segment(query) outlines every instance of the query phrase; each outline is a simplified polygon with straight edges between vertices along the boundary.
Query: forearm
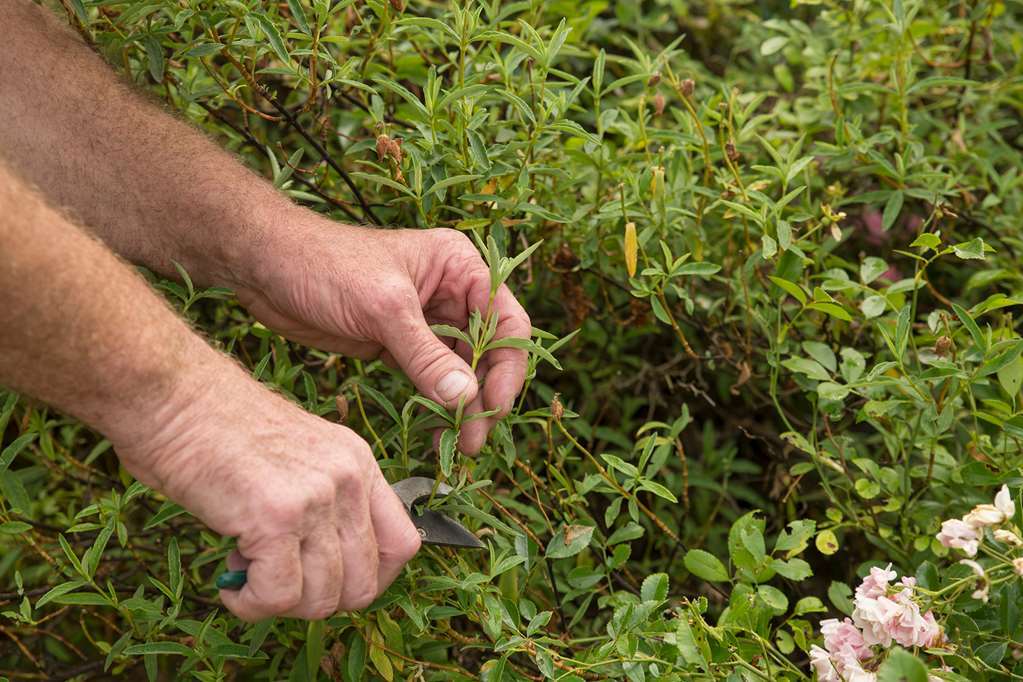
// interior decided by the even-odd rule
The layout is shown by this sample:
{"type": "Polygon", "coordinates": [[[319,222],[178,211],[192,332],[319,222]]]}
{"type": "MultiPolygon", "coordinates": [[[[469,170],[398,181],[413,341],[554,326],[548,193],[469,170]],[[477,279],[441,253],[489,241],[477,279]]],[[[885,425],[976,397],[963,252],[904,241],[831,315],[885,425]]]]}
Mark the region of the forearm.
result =
{"type": "Polygon", "coordinates": [[[233,286],[258,264],[268,245],[299,210],[269,184],[195,130],[130,90],[114,72],[61,22],[27,0],[0,3],[0,26],[4,26],[0,47],[0,153],[19,174],[41,189],[53,204],[65,207],[110,247],[128,259],[169,275],[174,272],[172,261],[180,262],[199,283],[233,286]]]}
{"type": "Polygon", "coordinates": [[[241,372],[188,328],[131,268],[52,208],[0,164],[0,313],[0,383],[42,400],[93,425],[117,444],[134,445],[146,439],[161,421],[173,419],[177,404],[206,389],[206,380],[219,374],[241,372]]]}

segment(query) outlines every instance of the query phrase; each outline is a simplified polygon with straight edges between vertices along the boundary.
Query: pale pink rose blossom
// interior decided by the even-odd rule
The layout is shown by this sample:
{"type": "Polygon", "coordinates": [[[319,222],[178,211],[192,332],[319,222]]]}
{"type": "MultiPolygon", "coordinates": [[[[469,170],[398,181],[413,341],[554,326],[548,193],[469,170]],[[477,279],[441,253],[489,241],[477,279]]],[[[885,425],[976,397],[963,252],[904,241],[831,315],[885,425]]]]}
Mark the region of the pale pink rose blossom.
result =
{"type": "Polygon", "coordinates": [[[1005,515],[999,508],[992,504],[979,504],[962,519],[966,523],[979,529],[1000,524],[1005,520],[1005,515]]]}
{"type": "Polygon", "coordinates": [[[977,577],[983,579],[987,578],[985,572],[982,566],[976,561],[967,559],[959,560],[959,563],[967,566],[973,570],[977,577]]]}
{"type": "Polygon", "coordinates": [[[1019,558],[1015,558],[1012,563],[1015,573],[1023,578],[1023,557],[1019,558]]]}
{"type": "Polygon", "coordinates": [[[1010,519],[1014,516],[1015,510],[1015,505],[1013,501],[1009,490],[1007,486],[1003,485],[995,497],[994,502],[994,506],[1003,513],[1005,520],[1010,519]]]}
{"type": "Polygon", "coordinates": [[[993,532],[995,540],[1011,546],[1018,547],[1023,546],[1023,540],[1015,533],[1009,530],[1003,529],[998,529],[993,532]]]}
{"type": "Polygon", "coordinates": [[[858,659],[865,660],[872,655],[869,647],[865,644],[862,634],[849,618],[845,618],[842,622],[836,619],[828,619],[821,621],[820,626],[826,650],[834,654],[848,652],[858,659]]]}
{"type": "Polygon", "coordinates": [[[941,530],[936,537],[942,545],[946,547],[962,549],[968,556],[975,556],[977,552],[981,538],[976,527],[960,519],[951,519],[943,522],[941,530]]]}
{"type": "Polygon", "coordinates": [[[843,682],[839,674],[830,655],[826,650],[815,645],[811,647],[809,654],[811,666],[816,674],[816,679],[820,682],[843,682]]]}
{"type": "Polygon", "coordinates": [[[886,568],[882,569],[877,567],[872,567],[868,576],[864,578],[860,585],[856,588],[856,596],[859,597],[875,598],[886,594],[889,583],[897,577],[897,573],[891,569],[891,563],[886,568]]]}

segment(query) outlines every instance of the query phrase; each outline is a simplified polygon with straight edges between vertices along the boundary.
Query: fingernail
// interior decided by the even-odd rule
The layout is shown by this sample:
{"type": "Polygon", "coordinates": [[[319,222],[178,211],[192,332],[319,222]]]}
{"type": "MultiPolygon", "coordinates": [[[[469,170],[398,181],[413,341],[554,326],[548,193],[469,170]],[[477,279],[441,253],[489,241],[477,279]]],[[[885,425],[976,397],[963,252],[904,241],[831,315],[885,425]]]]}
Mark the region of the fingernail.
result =
{"type": "Polygon", "coordinates": [[[436,387],[437,393],[443,400],[448,401],[453,400],[461,396],[466,390],[470,383],[470,377],[461,371],[452,371],[445,375],[438,383],[436,387]]]}

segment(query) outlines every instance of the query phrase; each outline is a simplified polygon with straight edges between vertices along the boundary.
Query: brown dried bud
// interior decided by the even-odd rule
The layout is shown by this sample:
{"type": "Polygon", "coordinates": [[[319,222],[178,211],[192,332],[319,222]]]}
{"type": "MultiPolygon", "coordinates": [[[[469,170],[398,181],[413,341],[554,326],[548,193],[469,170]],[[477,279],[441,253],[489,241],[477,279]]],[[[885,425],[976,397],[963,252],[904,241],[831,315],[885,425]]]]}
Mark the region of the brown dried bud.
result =
{"type": "Polygon", "coordinates": [[[651,87],[655,86],[661,81],[661,76],[660,72],[653,72],[648,79],[647,85],[651,87]]]}
{"type": "Polygon", "coordinates": [[[383,160],[387,158],[393,159],[399,165],[403,158],[401,147],[402,139],[393,139],[385,134],[382,134],[377,137],[376,146],[376,150],[379,160],[383,160]]]}
{"type": "Polygon", "coordinates": [[[345,9],[344,22],[345,29],[350,32],[359,22],[359,18],[357,13],[355,10],[354,5],[350,5],[345,9]]]}
{"type": "Polygon", "coordinates": [[[725,150],[729,160],[735,163],[741,159],[741,155],[738,151],[733,141],[728,141],[725,146],[725,150]]]}
{"type": "Polygon", "coordinates": [[[384,160],[388,155],[388,151],[391,141],[389,137],[385,134],[382,134],[377,137],[376,144],[376,152],[378,156],[378,160],[384,160]]]}
{"type": "Polygon", "coordinates": [[[947,356],[954,346],[951,338],[947,336],[943,335],[936,340],[934,347],[934,353],[940,357],[947,356]]]}
{"type": "Polygon", "coordinates": [[[338,422],[343,425],[346,422],[349,415],[349,407],[347,399],[344,394],[338,394],[335,398],[335,404],[338,414],[338,422]]]}
{"type": "Polygon", "coordinates": [[[661,116],[664,111],[666,103],[665,97],[661,93],[657,93],[654,98],[653,102],[654,106],[654,116],[661,116]]]}
{"type": "Polygon", "coordinates": [[[692,96],[694,92],[695,88],[695,81],[692,79],[686,79],[681,82],[681,91],[682,95],[688,98],[692,96]]]}
{"type": "Polygon", "coordinates": [[[558,394],[555,394],[551,401],[550,405],[551,415],[553,419],[560,422],[564,413],[564,409],[558,394]]]}
{"type": "Polygon", "coordinates": [[[400,13],[404,11],[405,7],[404,0],[390,0],[390,5],[395,11],[400,13]]]}

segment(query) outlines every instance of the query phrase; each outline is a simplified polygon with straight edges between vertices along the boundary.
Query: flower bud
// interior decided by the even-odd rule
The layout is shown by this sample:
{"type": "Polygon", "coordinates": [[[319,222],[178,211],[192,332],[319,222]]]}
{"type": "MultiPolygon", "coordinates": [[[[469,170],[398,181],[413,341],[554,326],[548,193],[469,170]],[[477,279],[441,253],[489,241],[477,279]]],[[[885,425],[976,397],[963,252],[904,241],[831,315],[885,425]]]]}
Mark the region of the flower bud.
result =
{"type": "Polygon", "coordinates": [[[404,11],[405,6],[404,4],[404,0],[390,0],[390,5],[395,11],[400,13],[404,11]]]}
{"type": "Polygon", "coordinates": [[[731,141],[726,142],[725,149],[727,155],[730,161],[734,163],[738,162],[741,158],[741,155],[738,151],[733,141],[729,140],[731,141]]]}
{"type": "Polygon", "coordinates": [[[553,419],[560,422],[564,413],[564,409],[558,394],[555,394],[551,401],[550,405],[551,415],[553,419]]]}
{"type": "Polygon", "coordinates": [[[934,353],[940,357],[946,357],[954,347],[953,341],[950,337],[943,335],[936,340],[934,347],[934,353]]]}
{"type": "Polygon", "coordinates": [[[1017,575],[1023,577],[1023,556],[1012,561],[1013,568],[1017,575]]]}
{"type": "Polygon", "coordinates": [[[654,116],[661,116],[665,110],[666,101],[664,97],[661,93],[657,93],[654,97],[653,101],[654,107],[654,116]]]}
{"type": "Polygon", "coordinates": [[[1019,547],[1023,546],[1023,540],[1015,533],[1009,530],[1003,529],[998,529],[993,532],[995,540],[1002,543],[1010,545],[1010,546],[1019,547]]]}
{"type": "Polygon", "coordinates": [[[335,404],[338,414],[338,422],[343,425],[346,422],[349,415],[349,407],[347,399],[344,394],[338,394],[335,398],[335,404]]]}
{"type": "Polygon", "coordinates": [[[650,76],[647,81],[647,85],[651,87],[655,86],[659,83],[661,79],[661,75],[659,71],[654,71],[650,76]]]}
{"type": "Polygon", "coordinates": [[[378,156],[378,160],[384,160],[388,155],[388,151],[390,143],[390,138],[385,134],[380,134],[376,140],[376,152],[378,156]]]}
{"type": "Polygon", "coordinates": [[[692,96],[694,92],[695,86],[695,81],[692,79],[684,79],[681,83],[681,91],[682,95],[688,98],[692,96]]]}

